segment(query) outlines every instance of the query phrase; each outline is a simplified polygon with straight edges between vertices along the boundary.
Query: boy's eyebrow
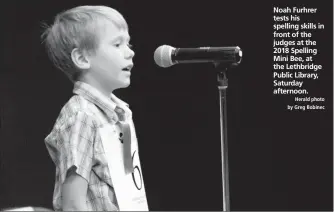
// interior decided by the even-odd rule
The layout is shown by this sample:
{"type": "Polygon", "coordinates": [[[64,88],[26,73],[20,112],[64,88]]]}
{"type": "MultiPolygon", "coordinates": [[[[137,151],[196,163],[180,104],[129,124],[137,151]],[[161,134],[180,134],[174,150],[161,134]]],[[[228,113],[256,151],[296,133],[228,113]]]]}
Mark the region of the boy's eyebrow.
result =
{"type": "Polygon", "coordinates": [[[115,37],[111,40],[113,41],[120,40],[124,40],[125,39],[128,43],[130,41],[131,37],[130,36],[126,36],[120,35],[115,37]]]}

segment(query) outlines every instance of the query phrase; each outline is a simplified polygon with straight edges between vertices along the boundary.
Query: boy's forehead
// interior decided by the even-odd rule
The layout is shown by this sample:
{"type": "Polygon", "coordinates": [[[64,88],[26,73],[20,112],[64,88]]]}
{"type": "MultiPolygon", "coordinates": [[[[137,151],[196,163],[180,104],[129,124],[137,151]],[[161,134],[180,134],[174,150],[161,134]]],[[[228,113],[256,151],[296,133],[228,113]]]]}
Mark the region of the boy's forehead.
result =
{"type": "Polygon", "coordinates": [[[109,21],[102,25],[99,26],[102,27],[102,33],[106,36],[113,39],[121,38],[126,39],[130,39],[130,36],[128,30],[126,29],[121,28],[117,26],[113,23],[109,21]]]}

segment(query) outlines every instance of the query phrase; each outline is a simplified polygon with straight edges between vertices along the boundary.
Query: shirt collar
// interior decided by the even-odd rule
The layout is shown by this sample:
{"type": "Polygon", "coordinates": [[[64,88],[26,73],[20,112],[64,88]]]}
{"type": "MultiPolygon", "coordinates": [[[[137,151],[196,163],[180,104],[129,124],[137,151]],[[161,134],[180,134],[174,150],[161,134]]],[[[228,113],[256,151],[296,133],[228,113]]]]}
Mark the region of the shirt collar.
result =
{"type": "Polygon", "coordinates": [[[81,96],[94,104],[100,108],[107,116],[110,121],[110,119],[115,122],[119,121],[119,119],[117,115],[115,109],[120,108],[124,110],[126,115],[128,116],[132,116],[132,113],[130,109],[128,104],[117,97],[113,94],[111,93],[108,99],[104,94],[102,94],[99,90],[92,86],[86,83],[80,81],[76,81],[74,85],[73,93],[81,96]]]}

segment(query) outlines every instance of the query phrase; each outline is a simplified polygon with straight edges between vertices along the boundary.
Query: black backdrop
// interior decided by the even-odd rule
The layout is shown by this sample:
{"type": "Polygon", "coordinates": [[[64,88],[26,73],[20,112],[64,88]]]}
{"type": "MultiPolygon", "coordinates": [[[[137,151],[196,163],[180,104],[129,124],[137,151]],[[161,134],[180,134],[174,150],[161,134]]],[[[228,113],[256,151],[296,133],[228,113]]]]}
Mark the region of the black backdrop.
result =
{"type": "Polygon", "coordinates": [[[166,44],[178,47],[221,46],[239,45],[244,51],[244,59],[239,67],[229,72],[228,107],[228,121],[231,203],[231,210],[332,210],[333,167],[332,161],[333,139],[332,128],[333,77],[332,61],[333,1],[315,1],[299,3],[290,0],[287,5],[280,1],[157,1],[114,1],[49,1],[19,3],[12,0],[3,5],[4,64],[1,70],[0,87],[1,102],[0,185],[0,207],[32,205],[52,208],[52,196],[54,184],[55,168],[46,150],[43,140],[52,128],[62,106],[71,96],[72,86],[62,73],[54,68],[48,60],[40,43],[40,20],[51,22],[56,13],[75,6],[87,4],[104,4],[118,9],[126,18],[130,26],[130,32],[136,53],[131,85],[129,89],[116,91],[117,95],[129,102],[134,113],[134,119],[140,143],[141,159],[149,203],[151,210],[222,210],[219,117],[218,93],[215,73],[210,64],[180,65],[165,69],[157,67],[153,60],[153,52],[159,45],[166,44]],[[327,100],[327,110],[323,112],[287,112],[284,104],[293,97],[272,97],[272,10],[273,6],[297,5],[318,7],[319,13],[308,17],[325,24],[325,31],[316,34],[321,52],[316,61],[325,65],[320,80],[311,88],[313,96],[324,96],[327,100]]]}

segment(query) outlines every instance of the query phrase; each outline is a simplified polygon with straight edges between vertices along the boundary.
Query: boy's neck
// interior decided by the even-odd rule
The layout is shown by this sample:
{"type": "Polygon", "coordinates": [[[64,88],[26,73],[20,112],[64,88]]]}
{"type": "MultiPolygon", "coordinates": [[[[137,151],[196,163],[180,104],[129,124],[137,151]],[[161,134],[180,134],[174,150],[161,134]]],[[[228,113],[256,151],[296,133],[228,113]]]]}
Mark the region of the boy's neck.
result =
{"type": "Polygon", "coordinates": [[[82,78],[78,81],[80,81],[89,85],[95,88],[96,89],[107,98],[110,99],[110,95],[113,91],[114,90],[110,91],[109,91],[102,86],[101,87],[101,83],[98,83],[94,80],[82,79],[82,78]]]}

